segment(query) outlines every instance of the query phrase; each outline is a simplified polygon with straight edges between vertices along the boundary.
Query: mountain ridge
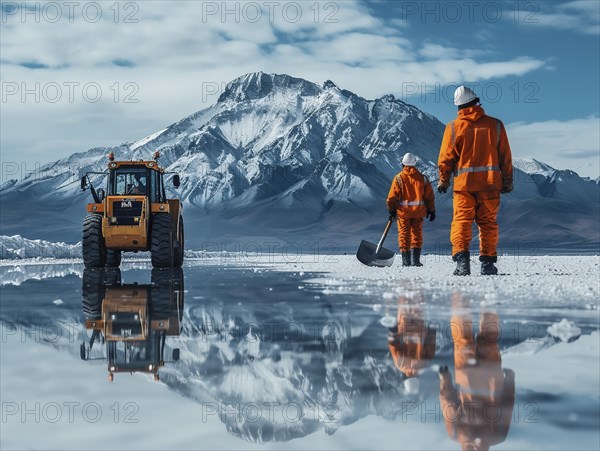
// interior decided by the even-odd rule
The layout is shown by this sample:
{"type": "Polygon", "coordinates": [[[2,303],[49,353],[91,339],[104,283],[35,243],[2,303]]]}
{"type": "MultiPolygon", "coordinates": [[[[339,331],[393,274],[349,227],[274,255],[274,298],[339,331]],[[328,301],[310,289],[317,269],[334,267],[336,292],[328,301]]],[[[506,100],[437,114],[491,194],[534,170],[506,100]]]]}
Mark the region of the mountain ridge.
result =
{"type": "MultiPolygon", "coordinates": [[[[2,234],[20,234],[32,238],[78,241],[84,204],[90,200],[78,192],[77,180],[86,171],[106,169],[106,154],[113,151],[118,159],[146,159],[157,149],[161,151],[160,165],[181,175],[180,196],[197,233],[188,233],[189,238],[207,241],[216,230],[224,239],[231,236],[246,239],[271,236],[290,241],[289,232],[294,231],[294,241],[310,230],[309,236],[334,238],[343,247],[352,240],[359,241],[358,232],[375,232],[386,215],[385,199],[391,178],[401,169],[400,159],[409,150],[418,156],[418,167],[433,181],[437,180],[436,163],[444,125],[434,117],[389,95],[370,101],[341,88],[329,79],[321,85],[288,75],[257,72],[244,75],[228,83],[216,103],[140,140],[113,147],[96,147],[42,166],[39,176],[30,175],[17,182],[7,181],[0,186],[0,203],[5,213],[1,217],[2,234]],[[18,208],[22,201],[48,213],[59,223],[48,227],[36,226],[35,220],[19,219],[18,208]],[[73,216],[66,220],[55,209],[62,209],[73,216]],[[358,221],[352,227],[344,226],[347,220],[358,221]]],[[[520,217],[528,212],[546,219],[545,227],[553,223],[557,209],[566,208],[560,202],[581,206],[600,204],[600,186],[593,181],[586,181],[571,171],[559,171],[541,162],[515,159],[515,192],[504,199],[508,211],[515,207],[520,217]]],[[[560,243],[575,242],[587,246],[600,244],[600,239],[590,227],[596,217],[593,212],[575,214],[577,227],[568,224],[560,235],[560,243]]],[[[437,198],[441,226],[448,225],[451,214],[450,195],[437,198]]],[[[511,225],[513,242],[524,238],[529,244],[534,234],[525,224],[511,225]]],[[[447,229],[443,232],[436,227],[432,232],[437,243],[447,242],[447,229]]],[[[548,230],[548,237],[557,240],[556,230],[548,230]]],[[[101,185],[102,177],[95,176],[94,182],[101,185]]]]}

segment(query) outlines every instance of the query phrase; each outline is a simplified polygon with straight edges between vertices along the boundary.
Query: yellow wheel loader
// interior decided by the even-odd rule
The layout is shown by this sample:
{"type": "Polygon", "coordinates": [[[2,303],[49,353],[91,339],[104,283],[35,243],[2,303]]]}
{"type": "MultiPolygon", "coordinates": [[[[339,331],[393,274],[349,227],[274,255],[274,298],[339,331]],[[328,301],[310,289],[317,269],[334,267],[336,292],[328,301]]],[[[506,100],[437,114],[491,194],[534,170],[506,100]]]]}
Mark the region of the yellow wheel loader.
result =
{"type": "MultiPolygon", "coordinates": [[[[87,204],[87,214],[84,220],[82,250],[85,268],[118,267],[121,261],[121,252],[126,251],[150,251],[153,266],[157,268],[179,267],[183,264],[184,252],[184,230],[182,212],[183,208],[179,199],[167,199],[164,184],[164,177],[167,173],[157,164],[160,154],[156,152],[153,160],[143,161],[115,161],[113,152],[109,154],[108,170],[104,172],[89,172],[81,178],[81,189],[86,190],[89,186],[94,202],[87,204]],[[90,174],[107,176],[106,189],[95,189],[90,180],[90,174]]],[[[173,174],[173,184],[176,189],[180,183],[178,174],[173,174]]]]}

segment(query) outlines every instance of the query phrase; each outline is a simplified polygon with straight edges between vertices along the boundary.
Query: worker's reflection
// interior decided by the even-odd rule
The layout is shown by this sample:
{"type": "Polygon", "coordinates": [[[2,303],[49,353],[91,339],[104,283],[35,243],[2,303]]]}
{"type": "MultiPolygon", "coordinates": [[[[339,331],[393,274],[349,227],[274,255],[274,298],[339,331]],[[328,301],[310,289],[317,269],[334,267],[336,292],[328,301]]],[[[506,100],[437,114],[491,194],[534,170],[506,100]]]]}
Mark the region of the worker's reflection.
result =
{"type": "MultiPolygon", "coordinates": [[[[181,269],[152,269],[152,284],[121,284],[120,269],[108,268],[86,269],[83,276],[82,298],[83,310],[86,317],[85,328],[92,331],[88,342],[83,341],[80,351],[82,360],[95,359],[104,359],[108,361],[109,380],[112,381],[116,372],[144,372],[153,374],[155,380],[159,380],[158,370],[165,365],[164,355],[166,336],[179,336],[183,305],[183,273],[181,269]],[[93,347],[96,342],[106,345],[106,357],[91,357],[93,347]]],[[[179,360],[179,349],[173,349],[172,361],[179,360]]]]}
{"type": "Polygon", "coordinates": [[[429,364],[435,355],[436,345],[436,330],[428,325],[423,319],[423,313],[419,305],[422,299],[422,293],[412,298],[400,296],[398,300],[398,308],[397,327],[391,330],[388,339],[389,348],[395,365],[406,377],[404,387],[408,394],[415,395],[419,390],[419,385],[418,373],[429,364]]]}
{"type": "Polygon", "coordinates": [[[488,450],[491,446],[501,443],[506,439],[509,429],[514,405],[515,387],[514,371],[507,369],[503,369],[498,342],[500,335],[499,319],[497,313],[481,312],[477,334],[475,334],[473,321],[467,308],[468,304],[460,292],[454,292],[453,297],[453,313],[451,321],[451,329],[454,346],[455,384],[447,366],[440,367],[440,399],[442,411],[448,435],[461,444],[463,450],[488,450]]]}

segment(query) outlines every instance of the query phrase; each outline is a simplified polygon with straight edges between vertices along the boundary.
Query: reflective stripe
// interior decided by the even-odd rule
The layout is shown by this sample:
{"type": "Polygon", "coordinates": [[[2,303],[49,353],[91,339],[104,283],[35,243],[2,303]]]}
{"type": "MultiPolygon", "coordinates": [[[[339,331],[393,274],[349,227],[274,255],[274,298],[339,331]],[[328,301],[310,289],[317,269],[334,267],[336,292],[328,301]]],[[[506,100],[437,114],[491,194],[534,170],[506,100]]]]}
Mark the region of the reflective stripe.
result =
{"type": "Polygon", "coordinates": [[[404,206],[417,206],[426,204],[423,202],[425,201],[401,201],[399,204],[399,205],[404,206]]]}
{"type": "MultiPolygon", "coordinates": [[[[463,173],[487,172],[490,171],[500,171],[500,168],[497,166],[478,166],[474,167],[465,167],[459,169],[455,168],[455,175],[459,175],[463,173]]],[[[500,149],[499,148],[500,144],[502,127],[502,122],[496,118],[497,142],[497,150],[499,154],[500,149]]],[[[450,124],[452,128],[452,146],[455,147],[455,139],[454,120],[450,124]]]]}
{"type": "Polygon", "coordinates": [[[466,173],[483,172],[494,171],[498,171],[500,170],[498,166],[477,166],[475,167],[467,167],[461,168],[458,170],[458,174],[466,173]]]}

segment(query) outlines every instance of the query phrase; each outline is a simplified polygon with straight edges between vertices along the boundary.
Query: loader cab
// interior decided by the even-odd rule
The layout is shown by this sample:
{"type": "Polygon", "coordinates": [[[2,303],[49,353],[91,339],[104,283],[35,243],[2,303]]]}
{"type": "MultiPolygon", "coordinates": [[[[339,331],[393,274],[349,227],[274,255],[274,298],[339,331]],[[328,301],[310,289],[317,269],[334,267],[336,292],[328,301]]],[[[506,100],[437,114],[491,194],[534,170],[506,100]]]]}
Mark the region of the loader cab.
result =
{"type": "Polygon", "coordinates": [[[110,169],[108,184],[108,196],[119,196],[138,195],[147,196],[151,203],[166,202],[166,195],[163,180],[163,176],[156,166],[150,167],[146,164],[115,164],[116,167],[110,169]]]}
{"type": "Polygon", "coordinates": [[[178,198],[167,199],[164,178],[166,174],[172,175],[173,188],[178,188],[180,184],[179,175],[171,172],[167,173],[159,164],[160,153],[156,150],[152,160],[116,161],[112,152],[109,155],[108,170],[101,172],[87,172],[81,179],[81,190],[89,189],[94,202],[86,204],[87,214],[84,219],[82,249],[85,268],[119,267],[122,252],[150,251],[154,268],[180,267],[183,263],[184,249],[183,205],[178,198]],[[90,178],[92,174],[97,181],[101,175],[106,181],[106,189],[95,189],[90,178]]]}

